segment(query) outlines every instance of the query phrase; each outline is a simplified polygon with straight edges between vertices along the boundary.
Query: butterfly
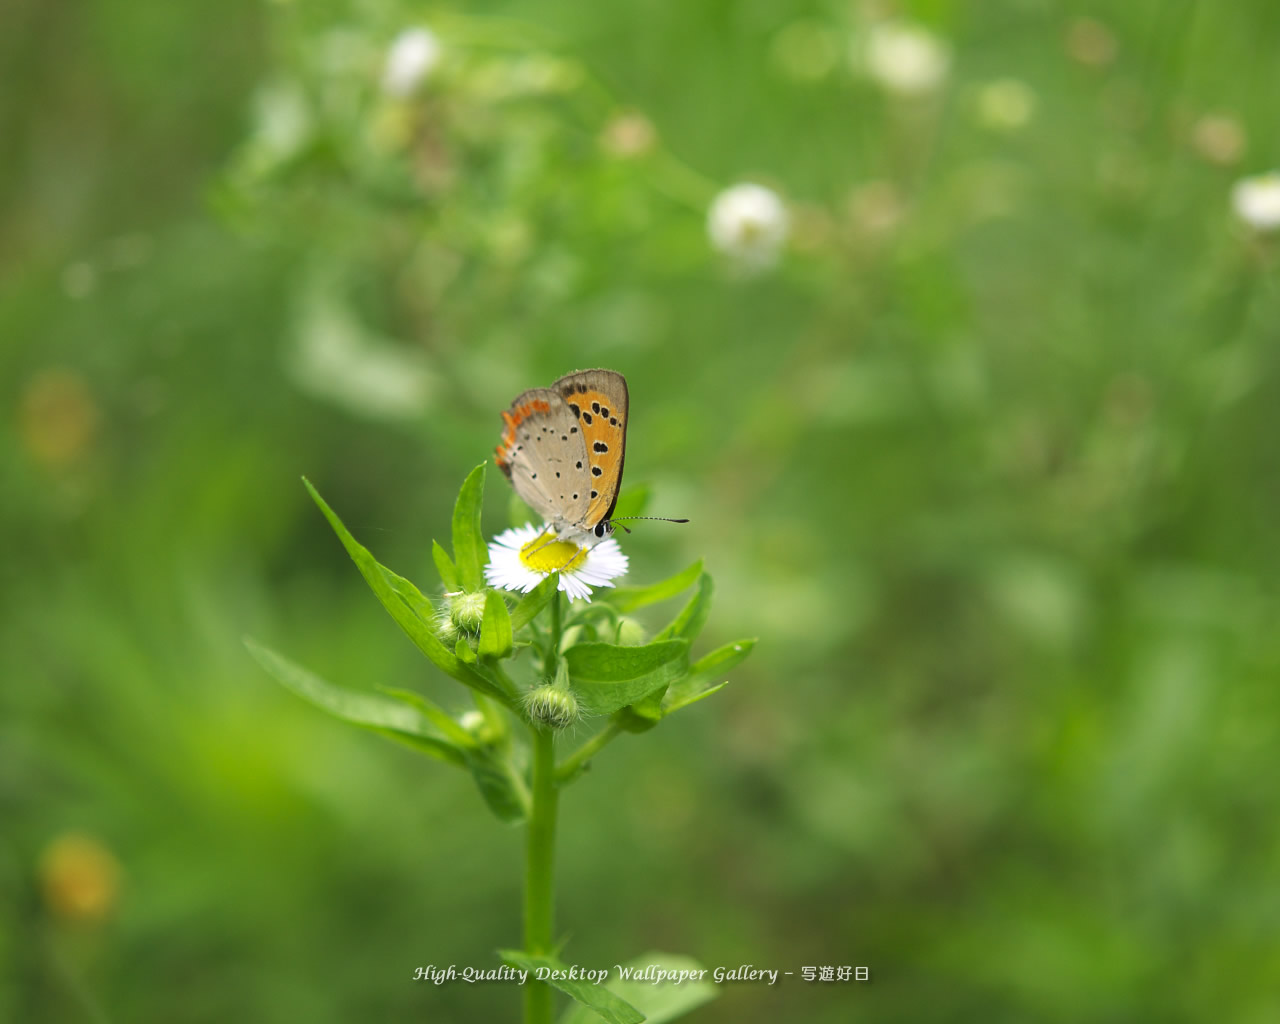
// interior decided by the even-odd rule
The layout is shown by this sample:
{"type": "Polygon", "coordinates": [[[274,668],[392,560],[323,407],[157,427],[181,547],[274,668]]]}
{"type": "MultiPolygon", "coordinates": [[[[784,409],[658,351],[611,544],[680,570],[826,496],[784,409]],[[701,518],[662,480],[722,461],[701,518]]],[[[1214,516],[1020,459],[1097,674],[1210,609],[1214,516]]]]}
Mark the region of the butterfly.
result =
{"type": "Polygon", "coordinates": [[[502,414],[504,430],[496,450],[497,464],[513,486],[518,496],[547,521],[557,535],[588,541],[607,537],[614,531],[610,518],[615,508],[622,478],[629,413],[628,387],[622,374],[608,369],[590,369],[564,375],[549,388],[534,388],[520,394],[502,414]]]}

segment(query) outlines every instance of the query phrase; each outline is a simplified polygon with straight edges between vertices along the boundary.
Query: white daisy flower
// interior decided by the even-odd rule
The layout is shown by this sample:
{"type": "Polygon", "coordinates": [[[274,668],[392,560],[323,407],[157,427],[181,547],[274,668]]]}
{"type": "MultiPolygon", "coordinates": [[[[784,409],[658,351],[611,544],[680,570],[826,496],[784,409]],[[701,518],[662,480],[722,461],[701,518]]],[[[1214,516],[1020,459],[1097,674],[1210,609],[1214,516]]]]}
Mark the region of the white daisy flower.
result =
{"type": "Polygon", "coordinates": [[[1249,227],[1259,232],[1270,232],[1280,229],[1280,171],[1242,179],[1235,184],[1232,193],[1232,202],[1236,215],[1249,227]]]}
{"type": "Polygon", "coordinates": [[[717,195],[709,210],[707,226],[708,234],[714,248],[728,256],[745,269],[756,271],[772,266],[776,261],[789,232],[789,218],[785,205],[775,191],[761,185],[745,183],[732,186],[717,195]]]}
{"type": "Polygon", "coordinates": [[[574,600],[590,601],[591,587],[613,587],[612,580],[628,572],[628,559],[612,536],[589,547],[564,538],[553,539],[548,527],[537,527],[530,523],[522,527],[509,529],[495,537],[488,545],[490,560],[484,569],[485,579],[491,586],[527,594],[553,572],[558,573],[558,589],[574,600]]]}
{"type": "Polygon", "coordinates": [[[403,99],[411,95],[422,81],[433,71],[440,61],[442,48],[437,36],[426,28],[418,27],[402,31],[393,41],[387,53],[382,82],[382,91],[393,98],[403,99]]]}
{"type": "Polygon", "coordinates": [[[855,61],[861,63],[867,75],[888,92],[907,97],[922,96],[935,91],[946,78],[950,65],[950,51],[946,42],[924,28],[908,23],[891,21],[872,26],[865,40],[859,40],[855,47],[855,61]]]}

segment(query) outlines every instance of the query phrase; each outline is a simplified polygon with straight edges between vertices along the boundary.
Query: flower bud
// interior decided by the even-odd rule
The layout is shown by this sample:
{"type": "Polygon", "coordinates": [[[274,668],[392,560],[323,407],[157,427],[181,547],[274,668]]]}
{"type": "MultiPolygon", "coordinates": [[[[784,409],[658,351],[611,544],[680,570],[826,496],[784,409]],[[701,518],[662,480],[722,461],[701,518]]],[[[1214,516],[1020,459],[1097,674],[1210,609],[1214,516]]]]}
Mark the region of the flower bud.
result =
{"type": "Polygon", "coordinates": [[[562,730],[577,722],[580,717],[578,702],[570,690],[544,684],[529,692],[525,698],[525,708],[531,720],[536,723],[555,730],[562,730]]]}
{"type": "Polygon", "coordinates": [[[460,630],[470,633],[479,633],[482,624],[485,604],[485,595],[481,593],[462,593],[452,598],[449,605],[451,622],[460,630]]]}
{"type": "Polygon", "coordinates": [[[621,646],[636,646],[643,645],[647,638],[645,629],[638,621],[630,617],[623,616],[618,618],[616,643],[621,646]]]}

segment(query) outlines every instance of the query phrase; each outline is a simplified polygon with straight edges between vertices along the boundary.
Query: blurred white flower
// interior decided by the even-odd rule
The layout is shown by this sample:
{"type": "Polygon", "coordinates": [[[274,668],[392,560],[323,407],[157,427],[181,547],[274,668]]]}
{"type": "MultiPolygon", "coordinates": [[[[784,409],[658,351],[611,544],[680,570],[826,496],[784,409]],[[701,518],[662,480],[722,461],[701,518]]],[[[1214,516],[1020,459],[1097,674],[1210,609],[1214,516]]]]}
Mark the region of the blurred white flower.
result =
{"type": "Polygon", "coordinates": [[[855,51],[855,60],[861,62],[868,76],[889,92],[908,97],[922,96],[934,91],[942,84],[950,68],[950,51],[945,41],[921,27],[902,22],[890,21],[872,25],[861,49],[855,51]]]}
{"type": "Polygon", "coordinates": [[[1235,213],[1246,225],[1259,232],[1270,232],[1280,229],[1280,172],[1271,172],[1266,174],[1242,179],[1235,184],[1232,193],[1232,203],[1235,213]]]}
{"type": "Polygon", "coordinates": [[[1015,131],[1026,125],[1033,115],[1036,103],[1035,93],[1024,82],[1010,77],[989,82],[980,89],[977,96],[977,111],[981,122],[985,127],[997,131],[1015,131]]]}
{"type": "Polygon", "coordinates": [[[382,91],[393,98],[405,98],[411,95],[440,62],[442,50],[438,37],[426,28],[418,27],[403,31],[394,39],[388,51],[382,81],[382,91]]]}
{"type": "Polygon", "coordinates": [[[775,264],[789,231],[789,217],[782,200],[773,190],[757,184],[743,183],[731,187],[718,194],[709,210],[707,227],[710,240],[714,248],[728,256],[743,269],[758,272],[775,264]]]}

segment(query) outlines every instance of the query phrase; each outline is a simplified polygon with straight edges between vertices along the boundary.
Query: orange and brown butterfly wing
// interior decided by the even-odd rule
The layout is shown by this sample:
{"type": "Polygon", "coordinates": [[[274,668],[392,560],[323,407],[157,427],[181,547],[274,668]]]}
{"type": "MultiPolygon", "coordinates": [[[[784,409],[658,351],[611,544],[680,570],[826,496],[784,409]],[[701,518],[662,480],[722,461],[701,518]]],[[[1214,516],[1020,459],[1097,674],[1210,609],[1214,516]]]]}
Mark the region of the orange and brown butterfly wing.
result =
{"type": "Polygon", "coordinates": [[[581,427],[556,390],[532,389],[521,394],[502,415],[504,426],[501,442],[496,449],[497,463],[520,497],[548,522],[577,524],[587,513],[590,501],[591,480],[581,427]]]}
{"type": "Polygon", "coordinates": [[[590,475],[589,503],[582,519],[573,524],[588,532],[612,513],[617,500],[623,472],[627,424],[629,419],[629,401],[625,378],[618,372],[602,369],[574,372],[559,379],[551,389],[562,398],[580,426],[585,445],[590,475]]]}

